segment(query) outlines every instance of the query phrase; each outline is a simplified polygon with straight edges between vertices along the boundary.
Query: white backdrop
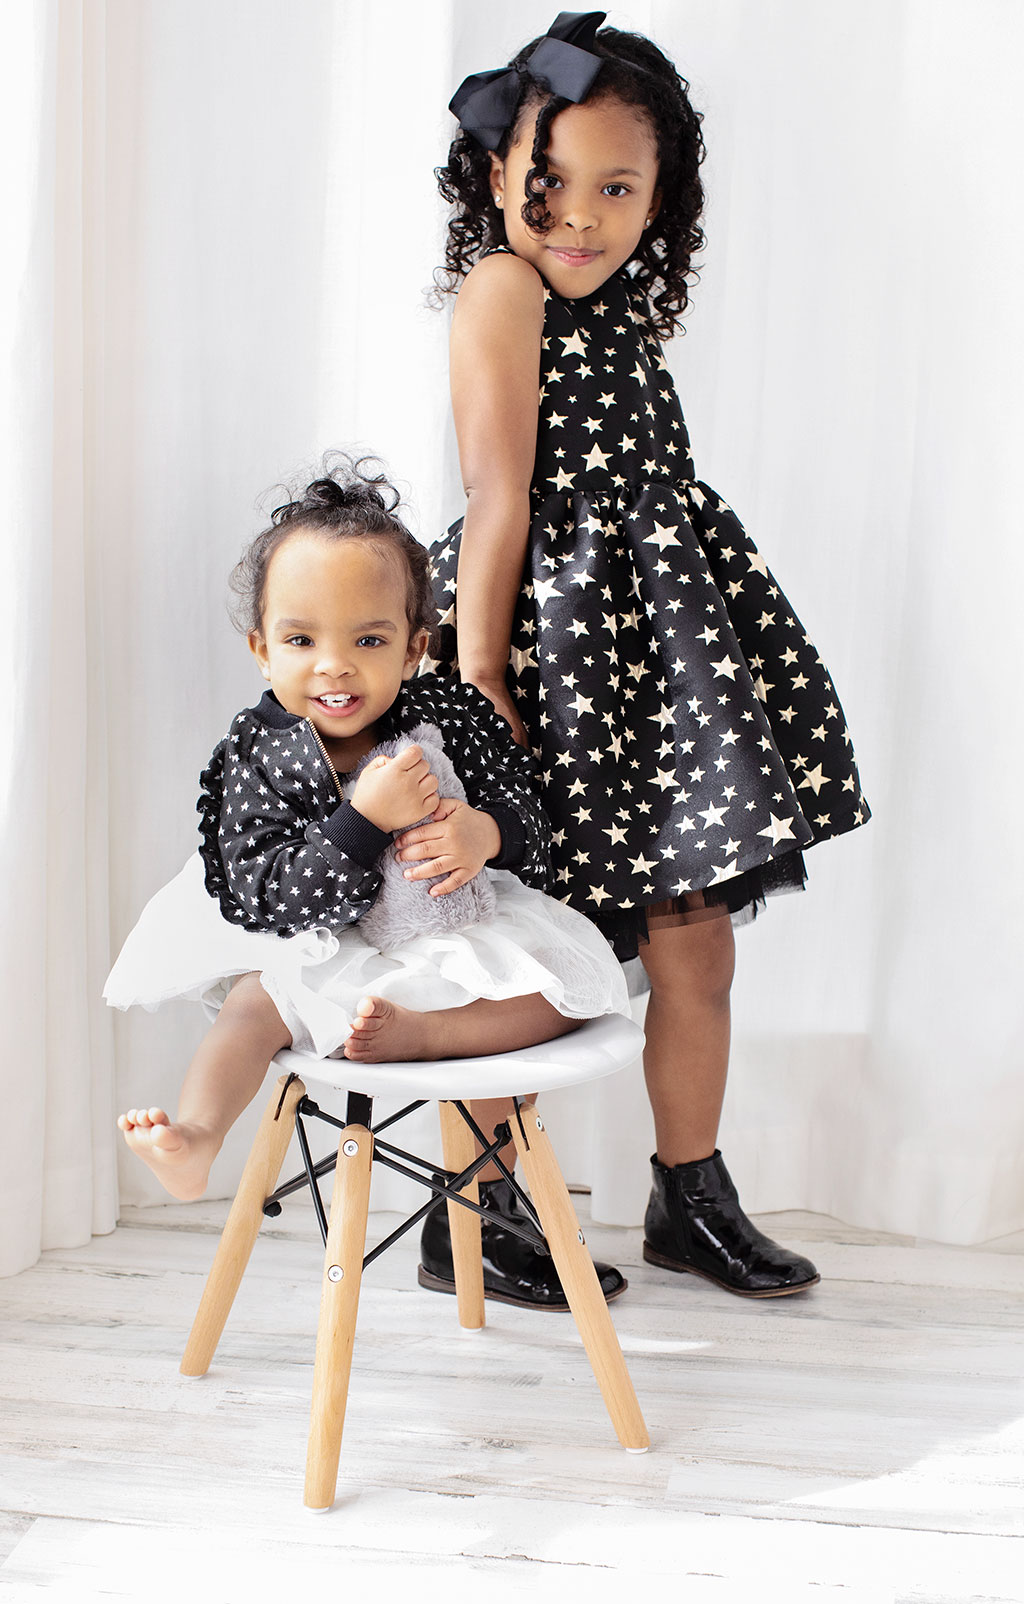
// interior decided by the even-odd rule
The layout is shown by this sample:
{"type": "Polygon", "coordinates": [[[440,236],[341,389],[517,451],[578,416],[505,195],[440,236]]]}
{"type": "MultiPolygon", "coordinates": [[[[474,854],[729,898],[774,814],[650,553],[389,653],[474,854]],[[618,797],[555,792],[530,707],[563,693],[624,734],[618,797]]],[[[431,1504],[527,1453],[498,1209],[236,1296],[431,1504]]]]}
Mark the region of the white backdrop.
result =
{"type": "MultiPolygon", "coordinates": [[[[447,148],[447,98],[464,73],[500,63],[555,13],[551,0],[482,6],[469,0],[34,0],[25,0],[4,74],[6,273],[4,319],[5,656],[12,701],[2,779],[7,1040],[0,1153],[9,1271],[114,1222],[114,1109],[173,1099],[202,1023],[184,1006],[110,1024],[97,997],[106,965],[145,900],[193,849],[196,774],[232,715],[262,684],[225,619],[225,576],[257,526],[256,496],[335,445],[373,447],[410,492],[413,524],[428,541],[460,510],[447,405],[444,316],[422,306],[442,228],[430,170],[447,148]]],[[[686,335],[670,347],[699,469],[741,514],[834,669],[876,818],[866,830],[809,855],[809,892],[777,903],[739,939],[735,1056],[722,1145],[750,1209],[811,1208],[863,1225],[966,1243],[1024,1226],[1018,903],[1020,892],[1017,602],[1023,562],[1013,499],[1022,426],[1019,169],[1023,115],[1014,66],[1024,42],[1024,11],[1012,0],[688,0],[642,4],[613,8],[609,21],[651,33],[678,62],[706,119],[709,244],[686,335]]],[[[547,1105],[572,1179],[591,1184],[598,1218],[633,1224],[645,1199],[651,1125],[638,1073],[547,1105]]],[[[215,1190],[230,1191],[252,1126],[243,1120],[215,1170],[215,1190]]],[[[157,1200],[147,1174],[130,1160],[120,1168],[123,1200],[157,1200]]]]}

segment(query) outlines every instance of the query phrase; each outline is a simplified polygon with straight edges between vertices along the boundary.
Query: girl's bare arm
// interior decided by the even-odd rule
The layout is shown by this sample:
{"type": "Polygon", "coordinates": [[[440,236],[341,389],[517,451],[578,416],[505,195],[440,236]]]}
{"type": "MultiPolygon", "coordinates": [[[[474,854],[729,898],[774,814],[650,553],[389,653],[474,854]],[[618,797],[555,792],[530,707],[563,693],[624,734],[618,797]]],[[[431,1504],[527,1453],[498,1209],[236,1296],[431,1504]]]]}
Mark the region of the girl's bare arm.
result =
{"type": "Polygon", "coordinates": [[[460,292],[452,324],[450,368],[453,410],[462,475],[467,498],[457,578],[458,655],[461,678],[477,686],[511,724],[516,739],[526,745],[525,731],[507,690],[506,673],[514,609],[522,577],[529,527],[529,493],[536,447],[541,339],[543,324],[543,282],[533,266],[514,256],[499,253],[474,266],[460,292]]]}

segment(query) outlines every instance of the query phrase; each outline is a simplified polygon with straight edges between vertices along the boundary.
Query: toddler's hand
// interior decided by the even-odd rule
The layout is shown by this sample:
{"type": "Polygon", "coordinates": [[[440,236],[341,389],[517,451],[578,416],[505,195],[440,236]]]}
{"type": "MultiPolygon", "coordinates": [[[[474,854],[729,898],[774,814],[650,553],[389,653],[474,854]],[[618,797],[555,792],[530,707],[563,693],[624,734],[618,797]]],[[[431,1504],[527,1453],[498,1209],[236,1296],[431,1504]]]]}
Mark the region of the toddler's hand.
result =
{"type": "Polygon", "coordinates": [[[428,879],[443,874],[447,877],[428,889],[431,896],[445,895],[471,880],[489,859],[501,851],[501,833],[493,816],[472,808],[463,800],[446,798],[441,800],[428,823],[405,832],[395,840],[395,854],[399,861],[417,864],[404,870],[406,878],[412,880],[428,879]]]}
{"type": "Polygon", "coordinates": [[[398,752],[394,758],[379,756],[361,772],[352,794],[351,805],[379,829],[386,831],[400,830],[434,812],[439,802],[437,782],[419,746],[411,745],[398,752]]]}

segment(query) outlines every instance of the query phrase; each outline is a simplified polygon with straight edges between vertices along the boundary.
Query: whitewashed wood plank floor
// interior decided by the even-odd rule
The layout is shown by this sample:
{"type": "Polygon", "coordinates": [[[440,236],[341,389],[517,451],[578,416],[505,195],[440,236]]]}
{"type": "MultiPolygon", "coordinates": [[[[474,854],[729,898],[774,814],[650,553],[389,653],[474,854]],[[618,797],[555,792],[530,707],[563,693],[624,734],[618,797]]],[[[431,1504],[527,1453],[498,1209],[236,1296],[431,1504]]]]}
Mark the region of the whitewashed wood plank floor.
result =
{"type": "MultiPolygon", "coordinates": [[[[1024,1597],[1024,1412],[1021,1380],[1024,1238],[969,1251],[874,1236],[811,1215],[772,1216],[768,1228],[818,1259],[824,1283],[805,1297],[746,1303],[691,1277],[670,1277],[641,1263],[640,1233],[586,1226],[590,1248],[626,1267],[632,1286],[614,1316],[653,1439],[649,1456],[626,1456],[615,1440],[571,1321],[490,1304],[485,1332],[461,1333],[453,1302],[415,1287],[416,1243],[408,1238],[369,1269],[364,1283],[337,1505],[326,1517],[304,1511],[301,1490],[322,1251],[310,1215],[297,1200],[264,1230],[209,1377],[181,1379],[176,1367],[227,1205],[205,1204],[130,1211],[116,1232],[1,1284],[0,1596],[27,1601],[169,1600],[219,1604],[366,1589],[428,1601],[485,1588],[495,1597],[601,1601],[648,1584],[689,1604],[837,1599],[846,1604],[1020,1604],[1024,1597]]],[[[396,1220],[377,1213],[370,1222],[378,1240],[396,1220]]]]}

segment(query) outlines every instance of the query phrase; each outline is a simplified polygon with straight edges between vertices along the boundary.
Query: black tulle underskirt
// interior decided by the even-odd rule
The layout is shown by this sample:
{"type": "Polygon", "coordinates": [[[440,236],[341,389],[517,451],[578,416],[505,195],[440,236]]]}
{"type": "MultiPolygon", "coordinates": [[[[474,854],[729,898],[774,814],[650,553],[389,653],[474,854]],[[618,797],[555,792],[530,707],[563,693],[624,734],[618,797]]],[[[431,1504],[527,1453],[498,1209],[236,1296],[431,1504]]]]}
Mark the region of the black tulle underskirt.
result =
{"type": "MultiPolygon", "coordinates": [[[[750,923],[764,907],[768,898],[781,893],[801,891],[807,883],[803,852],[795,851],[744,872],[697,893],[706,907],[722,907],[731,916],[734,927],[750,923]]],[[[656,906],[660,914],[685,913],[693,909],[692,893],[688,902],[683,896],[660,900],[655,904],[598,915],[588,912],[588,916],[609,942],[619,960],[624,963],[637,957],[640,945],[649,941],[648,909],[656,906]]]]}

